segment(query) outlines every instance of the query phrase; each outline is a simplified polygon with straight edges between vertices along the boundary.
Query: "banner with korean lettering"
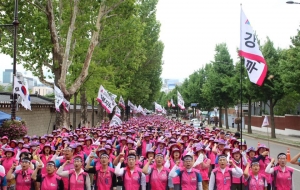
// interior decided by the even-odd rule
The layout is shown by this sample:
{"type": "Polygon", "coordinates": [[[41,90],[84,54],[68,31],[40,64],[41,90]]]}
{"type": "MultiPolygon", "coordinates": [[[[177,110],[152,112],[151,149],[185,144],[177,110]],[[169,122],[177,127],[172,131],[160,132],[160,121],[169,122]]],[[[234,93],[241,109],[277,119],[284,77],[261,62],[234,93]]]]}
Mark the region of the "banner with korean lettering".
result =
{"type": "Polygon", "coordinates": [[[118,105],[121,106],[125,111],[125,103],[123,98],[122,97],[121,95],[119,101],[118,105]]]}
{"type": "Polygon", "coordinates": [[[101,85],[99,89],[98,94],[97,100],[102,106],[106,111],[108,113],[112,113],[113,108],[112,105],[112,99],[110,95],[108,93],[104,88],[102,85],[101,85]]]}
{"type": "Polygon", "coordinates": [[[63,107],[66,112],[69,112],[70,106],[70,102],[64,98],[62,103],[63,107]]]}
{"type": "Polygon", "coordinates": [[[54,85],[55,101],[55,107],[58,112],[61,110],[59,108],[60,106],[63,102],[64,100],[64,96],[61,90],[55,85],[54,85]]]}
{"type": "Polygon", "coordinates": [[[177,94],[177,100],[179,108],[183,110],[185,109],[184,102],[184,101],[180,93],[178,91],[177,94]]]}
{"type": "Polygon", "coordinates": [[[117,105],[115,108],[115,115],[119,117],[121,117],[121,111],[117,105]]]}
{"type": "Polygon", "coordinates": [[[110,93],[109,92],[112,102],[112,108],[113,108],[117,105],[115,101],[115,100],[117,96],[117,95],[110,93]]]}
{"type": "Polygon", "coordinates": [[[136,109],[135,108],[134,104],[131,103],[129,99],[128,101],[128,105],[130,108],[131,113],[132,111],[132,110],[136,109]]]}
{"type": "Polygon", "coordinates": [[[115,115],[114,115],[109,125],[110,126],[120,126],[122,124],[122,120],[118,117],[115,115]]]}
{"type": "Polygon", "coordinates": [[[250,81],[260,86],[262,85],[266,76],[268,68],[265,60],[259,48],[255,34],[250,24],[250,22],[244,13],[242,9],[241,8],[240,23],[240,46],[239,55],[245,59],[244,63],[247,70],[250,81]]]}

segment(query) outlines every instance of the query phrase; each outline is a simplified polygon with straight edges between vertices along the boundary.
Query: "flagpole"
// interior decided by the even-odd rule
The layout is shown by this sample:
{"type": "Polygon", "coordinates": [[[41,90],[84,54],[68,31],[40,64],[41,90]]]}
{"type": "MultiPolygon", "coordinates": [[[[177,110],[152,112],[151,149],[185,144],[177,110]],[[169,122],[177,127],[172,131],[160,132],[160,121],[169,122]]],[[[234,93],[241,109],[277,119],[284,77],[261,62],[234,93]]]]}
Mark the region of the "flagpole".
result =
{"type": "MultiPolygon", "coordinates": [[[[243,143],[242,138],[243,140],[242,129],[242,121],[243,123],[242,114],[243,110],[242,103],[242,76],[243,76],[242,73],[242,69],[243,65],[242,62],[242,58],[240,55],[240,105],[241,107],[240,112],[240,116],[241,120],[240,118],[241,123],[240,128],[240,139],[241,137],[240,141],[242,145],[243,143]]],[[[240,189],[243,189],[242,178],[240,178],[240,189]]],[[[243,159],[241,159],[241,169],[243,165],[243,159]]],[[[241,29],[242,25],[241,27],[241,21],[240,24],[240,32],[242,31],[241,29]]],[[[242,11],[242,4],[240,4],[241,8],[242,11]]],[[[240,146],[241,148],[242,150],[242,146],[240,146]]],[[[242,19],[241,17],[240,19],[242,19]]]]}

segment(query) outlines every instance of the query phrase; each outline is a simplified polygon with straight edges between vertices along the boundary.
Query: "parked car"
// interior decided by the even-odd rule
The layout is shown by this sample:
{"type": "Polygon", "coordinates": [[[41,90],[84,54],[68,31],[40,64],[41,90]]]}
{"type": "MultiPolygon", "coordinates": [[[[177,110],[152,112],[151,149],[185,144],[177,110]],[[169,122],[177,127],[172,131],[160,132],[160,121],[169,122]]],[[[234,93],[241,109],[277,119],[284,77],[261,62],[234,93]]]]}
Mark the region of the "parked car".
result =
{"type": "Polygon", "coordinates": [[[194,120],[193,122],[193,126],[196,127],[201,127],[202,126],[202,122],[201,121],[197,119],[198,120],[194,120]]]}
{"type": "Polygon", "coordinates": [[[199,120],[196,118],[194,118],[190,120],[190,124],[194,123],[192,122],[199,120]]]}

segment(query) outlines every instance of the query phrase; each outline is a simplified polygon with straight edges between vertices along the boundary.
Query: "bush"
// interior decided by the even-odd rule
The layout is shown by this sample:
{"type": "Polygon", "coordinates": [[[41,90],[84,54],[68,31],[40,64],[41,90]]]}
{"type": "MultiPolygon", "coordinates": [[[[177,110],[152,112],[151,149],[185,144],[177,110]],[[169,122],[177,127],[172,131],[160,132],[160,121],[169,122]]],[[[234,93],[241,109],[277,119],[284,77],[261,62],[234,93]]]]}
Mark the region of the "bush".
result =
{"type": "Polygon", "coordinates": [[[14,140],[21,139],[27,134],[27,127],[25,121],[10,120],[5,120],[0,128],[0,132],[1,136],[7,136],[10,140],[14,140]]]}

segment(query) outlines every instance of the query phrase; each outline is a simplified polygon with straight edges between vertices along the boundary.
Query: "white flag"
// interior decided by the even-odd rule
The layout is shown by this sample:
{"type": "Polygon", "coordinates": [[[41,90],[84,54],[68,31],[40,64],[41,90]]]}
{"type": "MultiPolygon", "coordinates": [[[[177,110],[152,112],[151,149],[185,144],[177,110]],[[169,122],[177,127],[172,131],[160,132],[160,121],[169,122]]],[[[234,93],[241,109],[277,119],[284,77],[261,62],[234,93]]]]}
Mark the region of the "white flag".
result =
{"type": "Polygon", "coordinates": [[[112,99],[110,95],[108,93],[101,84],[99,89],[97,100],[102,106],[106,111],[106,112],[110,114],[110,112],[111,114],[113,109],[112,105],[113,107],[112,99]]]}
{"type": "Polygon", "coordinates": [[[115,110],[115,115],[119,117],[121,117],[121,111],[116,105],[115,110]]]}
{"type": "Polygon", "coordinates": [[[110,126],[120,126],[122,124],[122,120],[118,117],[115,115],[114,115],[109,125],[110,126]]]}
{"type": "Polygon", "coordinates": [[[137,109],[138,113],[140,113],[144,110],[143,109],[140,104],[137,109]]]}
{"type": "Polygon", "coordinates": [[[28,87],[27,82],[25,86],[27,92],[28,92],[25,97],[25,99],[22,99],[21,103],[23,107],[27,110],[27,109],[31,110],[31,106],[30,95],[28,89],[28,87]]]}
{"type": "Polygon", "coordinates": [[[155,110],[159,112],[162,112],[163,110],[161,105],[155,102],[155,110]]]}
{"type": "Polygon", "coordinates": [[[29,93],[25,85],[23,85],[22,81],[20,81],[15,75],[14,78],[14,82],[13,93],[19,94],[22,99],[22,101],[26,99],[27,94],[29,94],[29,93]]]}
{"type": "Polygon", "coordinates": [[[242,9],[241,8],[240,23],[240,46],[239,55],[245,59],[245,63],[244,63],[247,70],[250,81],[260,86],[262,85],[266,76],[268,68],[265,60],[259,48],[255,34],[252,28],[248,19],[244,13],[242,9]]]}
{"type": "MultiPolygon", "coordinates": [[[[65,111],[68,112],[69,112],[70,106],[70,102],[64,98],[62,103],[65,111]]],[[[74,108],[75,108],[75,107],[74,106],[74,108]]]]}
{"type": "Polygon", "coordinates": [[[61,111],[60,110],[59,108],[62,103],[64,99],[64,96],[61,90],[54,84],[55,101],[55,107],[57,111],[61,111]]]}
{"type": "Polygon", "coordinates": [[[122,97],[123,96],[120,96],[119,103],[118,103],[125,111],[125,103],[122,97]]]}
{"type": "Polygon", "coordinates": [[[115,101],[115,100],[117,96],[117,95],[110,93],[110,95],[112,102],[112,108],[113,108],[117,105],[115,101]]]}
{"type": "Polygon", "coordinates": [[[177,94],[177,99],[179,108],[183,110],[185,109],[184,105],[184,101],[180,93],[178,91],[177,94]]]}
{"type": "Polygon", "coordinates": [[[173,100],[172,98],[171,101],[172,107],[175,107],[175,103],[174,105],[173,100]]]}
{"type": "Polygon", "coordinates": [[[128,105],[130,108],[130,112],[132,112],[135,108],[134,104],[132,104],[128,99],[128,105]]]}
{"type": "Polygon", "coordinates": [[[262,127],[266,127],[270,125],[269,124],[268,117],[266,115],[263,121],[262,126],[262,127]]]}

